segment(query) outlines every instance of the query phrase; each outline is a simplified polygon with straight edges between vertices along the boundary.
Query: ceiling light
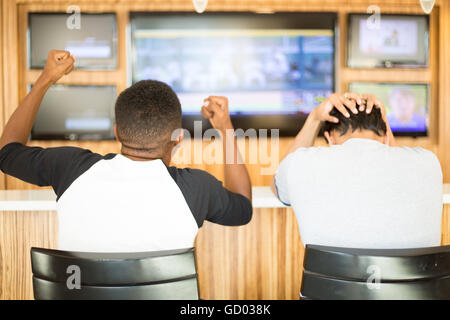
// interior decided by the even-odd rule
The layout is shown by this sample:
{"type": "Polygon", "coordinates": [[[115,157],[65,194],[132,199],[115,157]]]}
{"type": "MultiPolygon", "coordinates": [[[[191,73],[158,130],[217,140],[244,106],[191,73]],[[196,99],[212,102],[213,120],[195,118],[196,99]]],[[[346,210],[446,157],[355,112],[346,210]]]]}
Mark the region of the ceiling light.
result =
{"type": "Polygon", "coordinates": [[[425,13],[430,14],[432,10],[435,3],[435,0],[420,0],[420,3],[422,8],[425,13]]]}
{"type": "Polygon", "coordinates": [[[207,6],[208,2],[208,0],[193,0],[193,4],[196,12],[199,13],[203,13],[205,10],[207,6]]]}

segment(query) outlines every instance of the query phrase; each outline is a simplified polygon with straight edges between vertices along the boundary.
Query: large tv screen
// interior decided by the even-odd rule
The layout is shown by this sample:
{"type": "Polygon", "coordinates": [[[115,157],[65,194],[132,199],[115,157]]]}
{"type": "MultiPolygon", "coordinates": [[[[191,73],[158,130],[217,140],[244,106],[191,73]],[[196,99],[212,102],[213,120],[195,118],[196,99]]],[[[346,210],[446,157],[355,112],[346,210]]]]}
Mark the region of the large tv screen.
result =
{"type": "Polygon", "coordinates": [[[47,92],[43,100],[36,118],[32,131],[32,140],[60,139],[67,140],[105,140],[114,138],[114,105],[116,97],[116,86],[92,86],[70,85],[53,85],[47,92]]]}
{"type": "Polygon", "coordinates": [[[406,136],[426,136],[428,132],[429,122],[429,85],[425,84],[389,83],[367,83],[357,82],[349,84],[349,91],[359,93],[370,93],[375,95],[384,103],[387,113],[387,119],[395,135],[406,136]]]}
{"type": "Polygon", "coordinates": [[[428,66],[429,31],[428,17],[421,15],[381,15],[378,21],[376,17],[363,14],[349,14],[348,43],[348,66],[355,68],[399,67],[424,67],[428,66]]]}
{"type": "Polygon", "coordinates": [[[68,51],[75,55],[77,59],[75,67],[83,69],[115,69],[117,66],[117,49],[116,20],[115,14],[110,13],[98,14],[93,14],[81,13],[79,21],[79,25],[67,27],[67,22],[70,16],[69,14],[59,13],[29,13],[29,62],[30,68],[44,68],[48,53],[51,49],[64,50],[68,51]]]}
{"type": "MultiPolygon", "coordinates": [[[[188,129],[192,129],[194,120],[201,120],[200,111],[204,98],[210,95],[219,95],[228,96],[230,103],[230,110],[235,126],[243,129],[278,128],[283,136],[297,133],[306,116],[319,102],[323,98],[331,94],[334,89],[334,30],[336,18],[334,14],[316,14],[282,13],[270,15],[264,15],[248,13],[210,13],[206,14],[172,13],[158,14],[136,13],[131,15],[132,45],[132,78],[134,82],[146,79],[160,80],[170,85],[179,96],[183,111],[183,126],[188,129]]],[[[209,127],[207,122],[203,121],[204,129],[209,127]]]]}

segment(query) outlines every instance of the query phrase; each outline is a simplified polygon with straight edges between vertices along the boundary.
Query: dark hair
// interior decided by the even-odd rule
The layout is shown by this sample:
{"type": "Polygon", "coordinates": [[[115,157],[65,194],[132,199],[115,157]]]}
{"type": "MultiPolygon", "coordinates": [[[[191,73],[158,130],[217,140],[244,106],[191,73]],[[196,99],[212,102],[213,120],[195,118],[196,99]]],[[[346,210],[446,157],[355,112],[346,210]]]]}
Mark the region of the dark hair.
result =
{"type": "Polygon", "coordinates": [[[364,111],[365,112],[358,112],[358,114],[353,114],[347,107],[347,110],[350,114],[350,118],[346,118],[340,111],[335,108],[334,107],[330,113],[330,115],[339,119],[339,123],[325,122],[323,129],[325,131],[332,132],[330,131],[335,130],[340,133],[341,136],[347,133],[351,127],[353,133],[357,130],[369,130],[375,133],[379,136],[385,135],[387,132],[387,127],[385,122],[383,119],[380,109],[374,107],[374,108],[370,114],[368,114],[364,111]]]}
{"type": "Polygon", "coordinates": [[[175,92],[165,83],[153,80],[144,80],[136,83],[122,92],[116,100],[115,109],[115,117],[117,128],[117,133],[119,141],[126,145],[127,144],[136,148],[149,149],[154,149],[165,148],[171,143],[171,135],[174,130],[181,127],[181,104],[175,92]]]}

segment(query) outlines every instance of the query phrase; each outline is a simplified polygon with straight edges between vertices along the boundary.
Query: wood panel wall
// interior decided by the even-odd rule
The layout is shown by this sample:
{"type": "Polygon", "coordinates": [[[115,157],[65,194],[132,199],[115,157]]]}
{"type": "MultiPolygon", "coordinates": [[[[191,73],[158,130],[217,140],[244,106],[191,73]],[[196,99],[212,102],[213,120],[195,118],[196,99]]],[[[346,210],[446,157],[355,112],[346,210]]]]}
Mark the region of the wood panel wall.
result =
{"type": "Polygon", "coordinates": [[[33,299],[32,277],[32,273],[30,251],[31,247],[51,248],[56,249],[58,237],[58,217],[56,212],[52,211],[40,211],[36,212],[24,211],[0,211],[0,300],[14,300],[33,299]]]}
{"type": "Polygon", "coordinates": [[[441,2],[441,5],[439,9],[440,14],[439,47],[439,64],[438,68],[439,72],[438,78],[439,88],[439,123],[439,146],[438,153],[441,164],[443,168],[445,181],[450,181],[450,101],[448,95],[450,92],[450,13],[450,1],[446,0],[441,2]]]}
{"type": "Polygon", "coordinates": [[[205,299],[264,300],[270,299],[293,300],[299,299],[304,252],[304,248],[299,235],[298,223],[292,209],[288,208],[254,209],[254,217],[248,225],[239,227],[224,227],[207,222],[200,231],[196,240],[197,262],[201,297],[205,299]]]}
{"type": "MultiPolygon", "coordinates": [[[[3,57],[3,47],[4,49],[3,40],[3,32],[4,28],[3,23],[3,16],[4,15],[0,14],[0,128],[2,128],[4,121],[3,117],[5,108],[4,99],[4,86],[3,57]]],[[[5,181],[5,177],[1,172],[0,175],[0,189],[5,189],[6,185],[5,181]]],[[[3,11],[2,5],[4,4],[0,3],[0,9],[3,11]]]]}

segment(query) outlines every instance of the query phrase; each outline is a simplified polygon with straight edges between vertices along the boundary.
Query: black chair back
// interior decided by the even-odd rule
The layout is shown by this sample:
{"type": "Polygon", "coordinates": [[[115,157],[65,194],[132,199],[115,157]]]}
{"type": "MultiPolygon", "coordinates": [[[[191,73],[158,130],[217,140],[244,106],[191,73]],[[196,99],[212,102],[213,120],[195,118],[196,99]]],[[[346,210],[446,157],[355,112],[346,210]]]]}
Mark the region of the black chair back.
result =
{"type": "Polygon", "coordinates": [[[194,248],[176,250],[134,253],[105,253],[73,252],[36,248],[31,248],[31,254],[34,296],[36,300],[131,300],[195,300],[199,298],[194,248]]]}
{"type": "Polygon", "coordinates": [[[450,299],[450,246],[410,249],[362,249],[344,248],[313,245],[307,245],[305,253],[304,266],[302,281],[301,296],[308,299],[330,299],[334,300],[349,299],[374,300],[425,299],[450,299]]]}

